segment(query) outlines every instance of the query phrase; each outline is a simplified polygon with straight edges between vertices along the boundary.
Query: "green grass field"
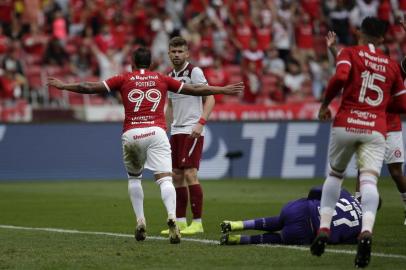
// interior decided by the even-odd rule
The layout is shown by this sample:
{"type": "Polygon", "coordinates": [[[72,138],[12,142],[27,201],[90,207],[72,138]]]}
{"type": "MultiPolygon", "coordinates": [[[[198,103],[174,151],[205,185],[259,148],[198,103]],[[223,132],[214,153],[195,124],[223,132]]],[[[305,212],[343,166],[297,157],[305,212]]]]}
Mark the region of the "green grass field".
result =
{"type": "MultiPolygon", "coordinates": [[[[10,228],[0,227],[0,269],[214,269],[338,269],[353,268],[355,246],[329,246],[328,249],[336,252],[327,252],[321,258],[311,257],[308,247],[300,249],[266,246],[220,246],[212,241],[208,242],[187,241],[186,236],[180,245],[170,245],[167,239],[158,238],[160,230],[165,228],[166,215],[160,197],[159,188],[151,181],[144,181],[145,205],[149,239],[140,243],[132,237],[135,221],[127,193],[127,181],[71,181],[47,182],[0,183],[0,225],[10,225],[33,228],[53,228],[75,230],[86,232],[102,232],[119,233],[123,235],[86,234],[10,228]]],[[[323,182],[319,180],[240,180],[202,181],[205,194],[204,216],[205,234],[187,238],[218,240],[220,236],[219,223],[225,219],[240,219],[274,215],[278,214],[282,205],[290,200],[306,196],[309,188],[323,182]]],[[[404,220],[402,204],[394,184],[388,179],[381,179],[379,185],[383,202],[383,206],[378,215],[372,252],[379,253],[371,259],[370,269],[406,269],[406,226],[402,225],[404,220]],[[402,255],[398,257],[389,257],[393,255],[402,255]]],[[[354,185],[354,180],[346,180],[345,184],[352,192],[354,185]]]]}

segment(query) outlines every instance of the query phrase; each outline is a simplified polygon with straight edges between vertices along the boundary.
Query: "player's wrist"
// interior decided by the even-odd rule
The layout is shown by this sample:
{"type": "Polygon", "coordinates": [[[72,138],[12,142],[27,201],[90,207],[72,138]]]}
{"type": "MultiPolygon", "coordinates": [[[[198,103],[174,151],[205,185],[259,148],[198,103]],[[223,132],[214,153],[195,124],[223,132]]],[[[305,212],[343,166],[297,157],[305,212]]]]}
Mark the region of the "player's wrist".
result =
{"type": "Polygon", "coordinates": [[[201,116],[198,122],[200,124],[204,126],[207,122],[207,120],[202,117],[201,116]]]}

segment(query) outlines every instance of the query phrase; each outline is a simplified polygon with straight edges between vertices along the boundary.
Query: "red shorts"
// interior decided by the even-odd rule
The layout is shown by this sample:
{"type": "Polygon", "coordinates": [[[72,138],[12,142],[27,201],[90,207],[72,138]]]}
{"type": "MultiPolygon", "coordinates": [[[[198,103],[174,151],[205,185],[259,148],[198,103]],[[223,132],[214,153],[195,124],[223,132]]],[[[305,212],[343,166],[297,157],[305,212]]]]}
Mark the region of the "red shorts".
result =
{"type": "Polygon", "coordinates": [[[199,169],[200,161],[202,153],[204,139],[203,135],[198,138],[193,138],[188,134],[175,134],[170,137],[170,141],[172,153],[172,166],[174,169],[178,169],[195,168],[199,169]]]}

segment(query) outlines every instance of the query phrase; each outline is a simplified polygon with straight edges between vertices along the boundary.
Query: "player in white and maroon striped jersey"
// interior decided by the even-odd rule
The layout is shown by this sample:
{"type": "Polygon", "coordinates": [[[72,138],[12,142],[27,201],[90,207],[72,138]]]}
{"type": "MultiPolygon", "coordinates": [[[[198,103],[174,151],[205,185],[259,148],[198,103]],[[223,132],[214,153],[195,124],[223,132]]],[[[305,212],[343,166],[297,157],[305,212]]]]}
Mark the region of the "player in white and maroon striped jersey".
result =
{"type": "Polygon", "coordinates": [[[199,96],[217,94],[237,94],[243,90],[243,83],[221,87],[202,85],[188,85],[161,74],[149,70],[151,62],[151,52],[145,48],[139,48],[133,53],[134,71],[118,75],[101,82],[89,82],[68,84],[54,78],[48,78],[48,84],[56,88],[84,94],[104,93],[108,91],[118,91],[122,98],[125,111],[125,117],[122,136],[123,158],[129,179],[128,188],[137,223],[135,237],[138,242],[146,239],[146,222],[144,214],[143,201],[144,196],[141,182],[143,168],[153,170],[155,180],[161,191],[161,196],[168,214],[169,239],[171,243],[180,243],[180,237],[179,229],[176,223],[176,192],[172,182],[172,166],[170,145],[165,131],[166,127],[164,112],[165,97],[168,91],[190,95],[199,96]]]}
{"type": "MultiPolygon", "coordinates": [[[[366,267],[370,260],[372,237],[372,232],[379,200],[379,196],[377,188],[377,180],[380,173],[385,153],[385,138],[387,130],[386,121],[386,111],[392,96],[398,96],[397,99],[404,100],[404,87],[398,64],[386,56],[383,52],[376,48],[383,41],[386,30],[386,24],[377,18],[367,17],[362,22],[359,45],[343,49],[337,56],[336,73],[330,80],[319,113],[319,119],[324,120],[332,118],[328,106],[334,97],[343,89],[341,104],[334,120],[330,139],[329,156],[330,169],[323,186],[320,213],[321,217],[319,230],[316,238],[311,246],[311,254],[319,256],[324,253],[325,246],[329,237],[331,222],[346,168],[353,154],[355,153],[360,174],[360,188],[363,208],[362,227],[355,262],[356,267],[366,267]]],[[[393,102],[392,106],[404,111],[405,105],[400,102],[393,102]]]]}
{"type": "MultiPolygon", "coordinates": [[[[172,151],[172,158],[174,183],[177,195],[177,220],[182,234],[190,235],[204,232],[202,221],[203,201],[203,191],[199,182],[197,175],[201,159],[204,139],[204,127],[215,104],[215,100],[213,96],[201,97],[194,97],[176,93],[169,93],[169,99],[167,113],[167,117],[169,121],[173,119],[171,126],[171,135],[170,140],[172,151]],[[186,212],[188,201],[188,196],[190,199],[190,206],[193,216],[191,224],[187,227],[186,212]]],[[[168,75],[173,78],[186,84],[199,85],[207,85],[207,81],[202,70],[187,61],[189,56],[188,47],[186,40],[178,36],[171,39],[169,45],[169,57],[174,68],[168,75]]],[[[165,234],[169,232],[165,230],[160,233],[165,234]]]]}

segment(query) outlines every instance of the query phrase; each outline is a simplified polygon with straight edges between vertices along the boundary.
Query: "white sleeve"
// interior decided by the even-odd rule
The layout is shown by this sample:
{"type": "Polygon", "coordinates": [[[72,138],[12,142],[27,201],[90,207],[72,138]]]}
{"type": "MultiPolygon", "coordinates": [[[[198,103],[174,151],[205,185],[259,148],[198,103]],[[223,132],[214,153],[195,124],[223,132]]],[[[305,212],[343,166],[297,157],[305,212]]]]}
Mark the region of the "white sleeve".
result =
{"type": "Polygon", "coordinates": [[[191,74],[191,83],[194,84],[205,84],[207,85],[208,83],[203,72],[201,68],[197,67],[194,67],[191,74]]]}

